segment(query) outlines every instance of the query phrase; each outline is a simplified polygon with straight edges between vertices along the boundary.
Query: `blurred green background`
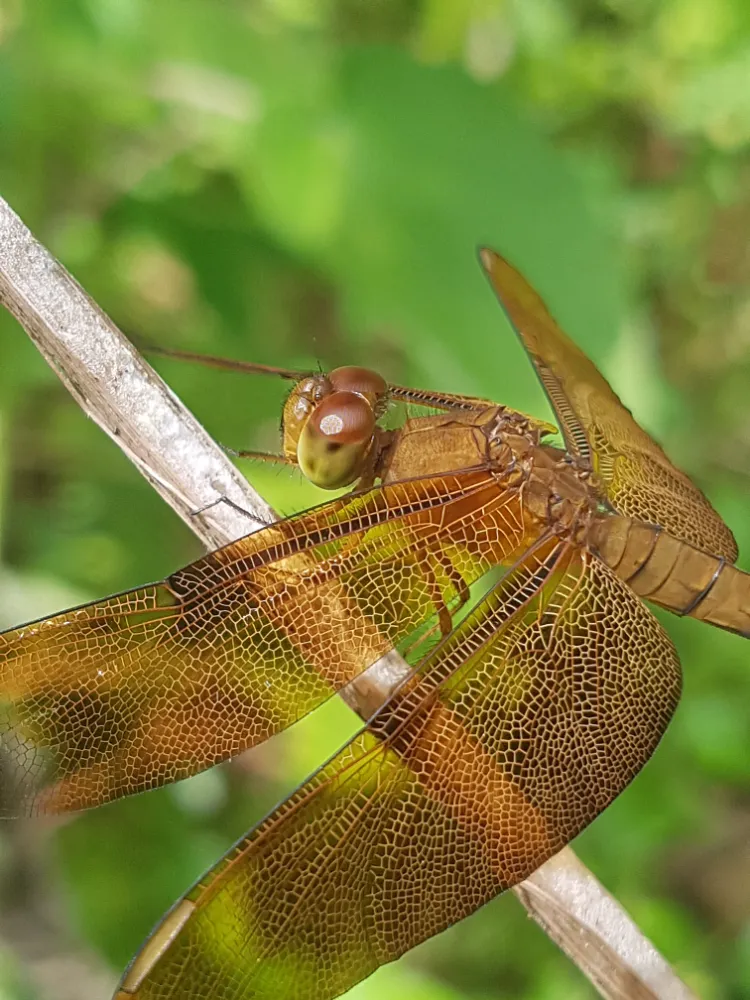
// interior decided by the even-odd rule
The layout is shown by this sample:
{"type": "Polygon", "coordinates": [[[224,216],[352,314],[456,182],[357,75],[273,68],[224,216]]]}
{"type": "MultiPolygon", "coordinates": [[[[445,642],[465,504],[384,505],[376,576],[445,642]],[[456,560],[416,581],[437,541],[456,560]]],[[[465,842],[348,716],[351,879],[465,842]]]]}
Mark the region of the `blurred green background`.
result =
{"type": "MultiPolygon", "coordinates": [[[[99,0],[0,0],[0,192],[124,330],[161,345],[284,365],[363,363],[402,383],[481,394],[546,418],[547,404],[476,263],[475,247],[488,242],[520,266],[640,419],[705,490],[736,532],[746,568],[750,549],[750,6],[743,0],[99,0]]],[[[62,997],[64,980],[74,976],[77,1000],[99,997],[165,907],[240,834],[353,730],[355,723],[339,703],[271,745],[182,785],[111,805],[66,823],[7,827],[1,835],[0,999],[62,997]],[[43,969],[58,968],[56,990],[45,993],[43,969]],[[80,964],[68,972],[66,947],[80,964]]],[[[684,701],[659,751],[634,784],[576,843],[576,849],[700,996],[710,999],[750,997],[750,656],[743,641],[698,623],[668,619],[685,667],[684,701]]],[[[166,574],[200,552],[196,541],[104,435],[81,414],[9,315],[0,316],[0,624],[6,626],[166,574]]],[[[353,997],[575,1000],[595,995],[585,980],[507,896],[372,978],[353,997]]],[[[163,375],[219,440],[236,447],[275,449],[283,384],[159,360],[163,375]]],[[[288,471],[245,462],[247,477],[284,513],[309,505],[315,494],[288,471]]]]}

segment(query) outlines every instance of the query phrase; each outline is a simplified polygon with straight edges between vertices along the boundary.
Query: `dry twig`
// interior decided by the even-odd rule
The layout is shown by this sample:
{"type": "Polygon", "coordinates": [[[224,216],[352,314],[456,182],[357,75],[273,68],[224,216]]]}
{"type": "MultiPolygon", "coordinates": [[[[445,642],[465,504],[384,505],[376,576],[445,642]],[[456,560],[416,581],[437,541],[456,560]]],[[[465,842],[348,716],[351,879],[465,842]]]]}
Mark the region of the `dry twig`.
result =
{"type": "MultiPolygon", "coordinates": [[[[105,315],[58,262],[36,240],[4,201],[0,200],[0,301],[18,320],[83,409],[111,437],[209,549],[234,540],[274,518],[272,512],[192,416],[105,315]],[[245,516],[219,500],[224,496],[246,512],[245,516]]],[[[693,995],[628,916],[569,849],[563,850],[514,891],[530,914],[608,1000],[689,1000],[693,995]]],[[[392,654],[373,666],[343,694],[350,705],[371,704],[375,690],[382,701],[406,665],[392,654]]]]}

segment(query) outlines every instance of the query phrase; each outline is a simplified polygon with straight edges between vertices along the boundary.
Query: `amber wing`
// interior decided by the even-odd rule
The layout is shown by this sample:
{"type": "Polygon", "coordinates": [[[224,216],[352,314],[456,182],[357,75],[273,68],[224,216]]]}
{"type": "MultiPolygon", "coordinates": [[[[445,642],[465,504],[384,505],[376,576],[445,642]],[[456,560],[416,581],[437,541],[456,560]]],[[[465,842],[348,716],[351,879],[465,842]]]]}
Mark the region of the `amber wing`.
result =
{"type": "Polygon", "coordinates": [[[3,776],[0,812],[6,815],[79,809],[187,776],[256,744],[298,719],[437,614],[445,625],[474,579],[528,544],[518,496],[502,490],[490,474],[481,471],[392,485],[343,499],[269,527],[205,557],[162,582],[0,634],[0,739],[13,764],[3,776]]]}
{"type": "Polygon", "coordinates": [[[589,465],[597,474],[615,511],[646,522],[658,524],[675,536],[734,563],[738,548],[731,532],[700,490],[670,462],[660,447],[636,422],[595,366],[558,326],[543,302],[519,272],[495,252],[483,248],[481,258],[497,296],[529,355],[559,420],[568,452],[589,465]]]}
{"type": "Polygon", "coordinates": [[[651,754],[673,713],[680,691],[680,671],[673,645],[645,605],[597,559],[567,543],[554,540],[535,546],[451,634],[424,659],[409,682],[385,705],[370,724],[230,853],[174,909],[123,978],[117,1000],[202,1000],[206,997],[318,1000],[337,996],[379,967],[477,908],[500,891],[522,880],[586,826],[627,784],[651,754]]]}

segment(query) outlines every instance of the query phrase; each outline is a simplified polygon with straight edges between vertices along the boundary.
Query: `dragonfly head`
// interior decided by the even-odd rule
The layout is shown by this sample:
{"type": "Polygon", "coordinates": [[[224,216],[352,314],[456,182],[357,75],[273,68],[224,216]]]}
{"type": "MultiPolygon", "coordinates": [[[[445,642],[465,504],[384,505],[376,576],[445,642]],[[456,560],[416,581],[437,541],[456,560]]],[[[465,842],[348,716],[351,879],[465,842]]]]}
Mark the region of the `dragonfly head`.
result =
{"type": "Polygon", "coordinates": [[[337,489],[351,485],[361,477],[374,444],[377,420],[387,395],[387,384],[377,373],[355,366],[346,366],[334,370],[327,375],[319,374],[305,377],[296,384],[285,405],[282,425],[284,454],[298,465],[305,476],[316,485],[325,489],[337,489]]]}

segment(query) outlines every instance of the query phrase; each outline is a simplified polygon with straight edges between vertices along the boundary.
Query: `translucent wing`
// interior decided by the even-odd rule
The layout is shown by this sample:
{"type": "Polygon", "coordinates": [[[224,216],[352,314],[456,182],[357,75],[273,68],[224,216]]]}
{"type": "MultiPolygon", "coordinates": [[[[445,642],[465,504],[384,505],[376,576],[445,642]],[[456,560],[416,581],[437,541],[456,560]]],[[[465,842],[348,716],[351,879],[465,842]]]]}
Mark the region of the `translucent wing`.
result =
{"type": "Polygon", "coordinates": [[[651,613],[608,568],[587,553],[557,541],[536,548],[423,662],[412,677],[365,729],[219,863],[169,914],[124,976],[117,1000],[202,1000],[206,997],[322,1000],[341,994],[378,967],[465,916],[504,889],[523,879],[585,827],[631,781],[658,743],[679,698],[680,670],[672,644],[651,613]]]}
{"type": "Polygon", "coordinates": [[[483,249],[480,256],[498,298],[527,351],[560,422],[567,450],[594,468],[614,509],[625,515],[662,526],[674,536],[734,563],[738,548],[732,534],[700,490],[671,463],[663,451],[637,423],[590,360],[561,330],[540,298],[519,272],[493,251],[483,249]]]}
{"type": "Polygon", "coordinates": [[[2,776],[0,812],[11,814],[79,809],[188,776],[259,742],[300,718],[437,613],[448,632],[451,612],[465,597],[468,586],[490,567],[527,545],[517,493],[504,493],[491,475],[480,471],[392,485],[342,499],[264,529],[195,562],[163,582],[98,602],[0,635],[0,738],[13,764],[2,776]]]}

